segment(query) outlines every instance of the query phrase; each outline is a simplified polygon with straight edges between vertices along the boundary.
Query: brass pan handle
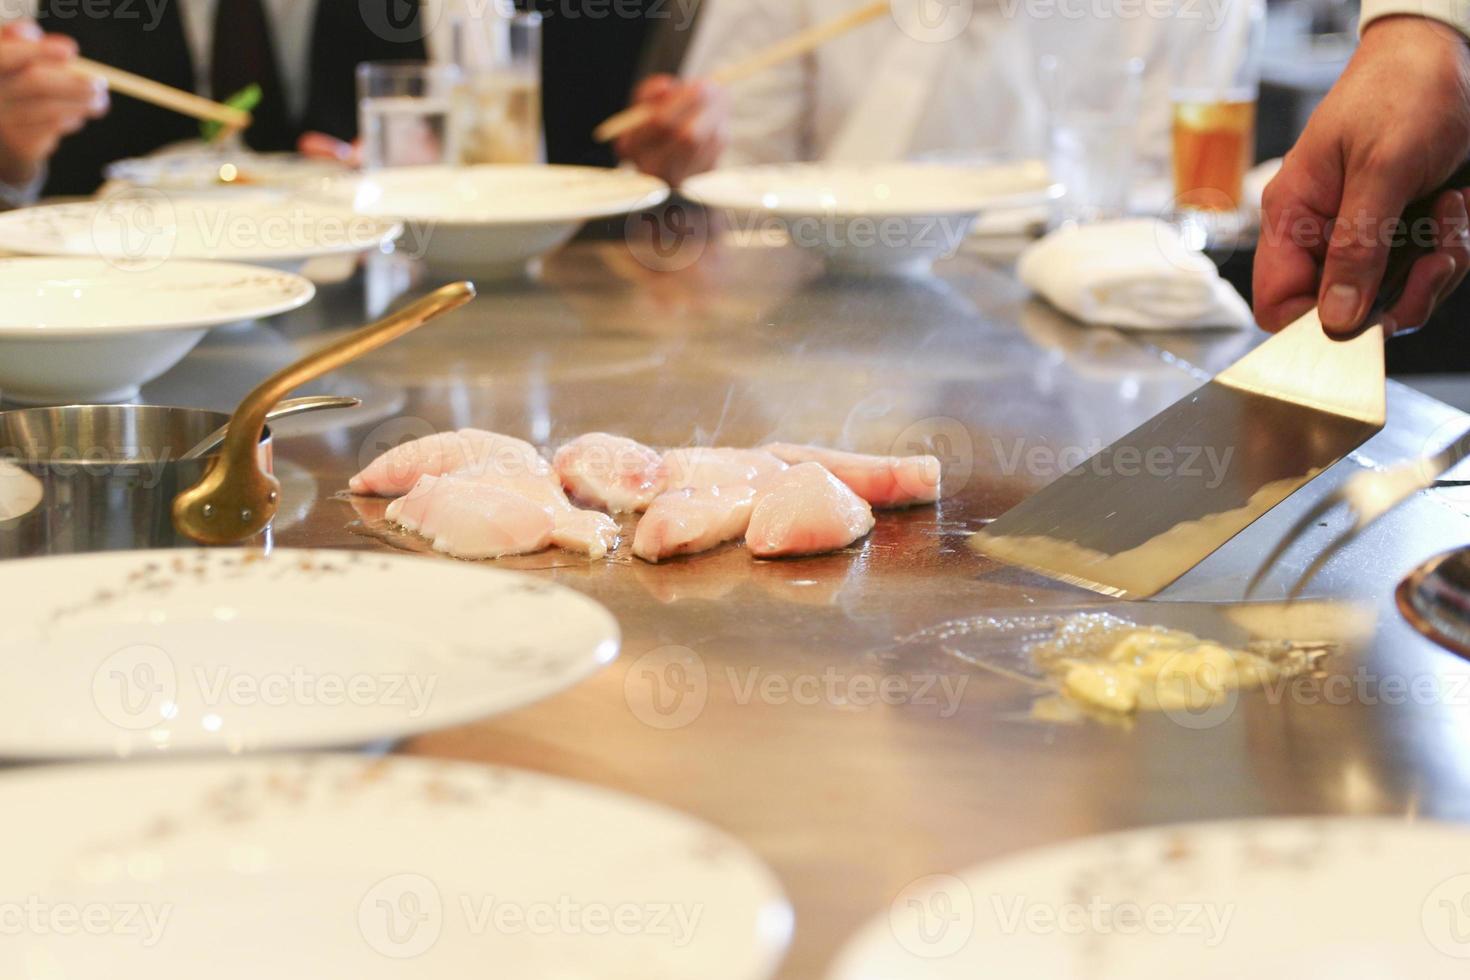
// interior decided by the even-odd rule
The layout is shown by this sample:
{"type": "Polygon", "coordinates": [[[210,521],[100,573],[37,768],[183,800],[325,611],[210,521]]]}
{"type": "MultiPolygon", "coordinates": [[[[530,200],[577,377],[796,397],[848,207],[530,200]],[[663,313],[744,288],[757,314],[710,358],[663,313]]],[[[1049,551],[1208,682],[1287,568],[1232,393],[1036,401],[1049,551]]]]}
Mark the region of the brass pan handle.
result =
{"type": "Polygon", "coordinates": [[[262,531],[274,517],[279,505],[280,482],[260,470],[256,454],[268,412],[292,390],[346,364],[418,328],[430,320],[468,303],[477,295],[471,282],[459,282],[442,287],[424,298],[313,353],[273,375],[246,396],[233,414],[222,451],[212,458],[200,482],[176,496],[171,509],[175,527],[182,534],[201,544],[224,545],[243,541],[262,531]]]}

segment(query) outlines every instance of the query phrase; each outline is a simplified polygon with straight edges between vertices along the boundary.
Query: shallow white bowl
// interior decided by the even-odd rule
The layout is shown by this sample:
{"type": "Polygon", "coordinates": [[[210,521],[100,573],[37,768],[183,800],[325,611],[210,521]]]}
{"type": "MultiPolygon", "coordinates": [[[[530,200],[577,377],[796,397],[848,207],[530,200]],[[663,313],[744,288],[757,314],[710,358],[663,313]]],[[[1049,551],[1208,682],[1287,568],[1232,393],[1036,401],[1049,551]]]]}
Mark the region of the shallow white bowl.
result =
{"type": "Polygon", "coordinates": [[[794,244],[818,252],[835,272],[863,274],[901,274],[926,272],[936,260],[956,253],[980,213],[1035,205],[1053,199],[1057,192],[1043,165],[1035,161],[1014,164],[975,166],[936,163],[767,165],[717,170],[694,178],[683,185],[682,194],[709,208],[725,211],[729,227],[753,238],[752,232],[779,230],[794,244]]]}
{"type": "Polygon", "coordinates": [[[258,153],[236,147],[221,148],[208,143],[187,143],[148,156],[117,161],[107,167],[105,173],[108,179],[136,187],[149,187],[169,191],[188,191],[226,193],[297,187],[310,181],[336,177],[347,171],[347,165],[338,162],[306,158],[294,153],[258,153]]]}
{"type": "Polygon", "coordinates": [[[140,386],[176,365],[213,326],[261,318],[300,307],[314,298],[315,286],[298,276],[260,267],[222,263],[172,261],[157,265],[76,258],[16,258],[0,260],[0,363],[0,397],[19,403],[112,402],[134,398],[140,386]]]}
{"type": "Polygon", "coordinates": [[[299,200],[268,190],[245,196],[171,192],[143,188],[118,197],[21,209],[0,215],[0,249],[25,255],[90,257],[153,264],[181,260],[242,262],[295,272],[309,259],[362,253],[395,240],[403,229],[398,223],[299,200]]]}
{"type": "Polygon", "coordinates": [[[661,180],[628,171],[586,167],[485,165],[469,167],[406,167],[327,182],[318,188],[325,201],[355,210],[358,214],[404,222],[406,230],[400,247],[426,260],[436,270],[474,276],[520,275],[531,261],[562,247],[589,220],[629,213],[658,205],[666,199],[670,189],[661,180]]]}

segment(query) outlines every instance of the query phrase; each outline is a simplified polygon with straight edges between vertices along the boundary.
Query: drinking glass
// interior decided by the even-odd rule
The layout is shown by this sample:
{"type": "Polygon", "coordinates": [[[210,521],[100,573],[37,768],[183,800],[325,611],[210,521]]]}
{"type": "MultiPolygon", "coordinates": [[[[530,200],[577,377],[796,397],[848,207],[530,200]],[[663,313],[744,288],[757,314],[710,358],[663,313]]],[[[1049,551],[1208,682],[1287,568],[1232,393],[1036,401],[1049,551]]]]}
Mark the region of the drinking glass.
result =
{"type": "Polygon", "coordinates": [[[1051,178],[1065,187],[1057,206],[1057,223],[1093,221],[1121,217],[1127,212],[1135,162],[1135,145],[1142,95],[1144,64],[1138,57],[1109,62],[1062,58],[1049,54],[1040,60],[1040,76],[1049,122],[1048,164],[1051,178]]]}
{"type": "Polygon", "coordinates": [[[1214,6],[1202,5],[1196,16],[1176,23],[1175,61],[1171,68],[1172,144],[1175,202],[1181,212],[1227,219],[1238,216],[1242,204],[1244,176],[1253,162],[1256,113],[1265,26],[1265,0],[1225,0],[1214,6]]]}
{"type": "Polygon", "coordinates": [[[412,61],[362,63],[357,70],[360,130],[362,141],[363,168],[370,171],[384,168],[456,162],[457,152],[450,120],[453,92],[460,73],[455,66],[412,61]]]}
{"type": "Polygon", "coordinates": [[[460,164],[531,164],[545,161],[541,97],[542,17],[534,12],[508,13],[493,5],[482,5],[478,10],[461,12],[454,17],[451,33],[455,60],[461,75],[455,91],[453,125],[460,164]]]}

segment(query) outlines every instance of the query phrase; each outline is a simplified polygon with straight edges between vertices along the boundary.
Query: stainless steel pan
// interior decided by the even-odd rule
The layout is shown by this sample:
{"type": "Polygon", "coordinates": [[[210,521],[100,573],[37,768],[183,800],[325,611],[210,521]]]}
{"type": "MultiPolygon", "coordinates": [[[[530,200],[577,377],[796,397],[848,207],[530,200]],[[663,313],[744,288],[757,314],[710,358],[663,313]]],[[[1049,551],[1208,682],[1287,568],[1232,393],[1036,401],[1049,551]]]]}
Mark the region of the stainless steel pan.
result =
{"type": "MultiPolygon", "coordinates": [[[[176,495],[201,480],[212,458],[182,460],[181,456],[231,418],[227,414],[188,408],[121,405],[117,406],[68,406],[0,412],[0,558],[65,553],[171,547],[192,544],[176,530],[170,508],[176,495]]],[[[254,459],[265,472],[272,471],[272,436],[267,428],[256,442],[254,459]]],[[[270,542],[268,529],[256,541],[270,542]]]]}

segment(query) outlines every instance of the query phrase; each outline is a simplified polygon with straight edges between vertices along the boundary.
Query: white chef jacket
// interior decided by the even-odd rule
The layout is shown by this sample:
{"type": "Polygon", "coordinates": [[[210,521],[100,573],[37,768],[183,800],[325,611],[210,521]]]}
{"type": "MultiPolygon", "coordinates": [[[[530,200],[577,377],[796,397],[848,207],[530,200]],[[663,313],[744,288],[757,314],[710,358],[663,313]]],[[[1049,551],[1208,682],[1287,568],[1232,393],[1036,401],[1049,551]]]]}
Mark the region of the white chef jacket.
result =
{"type": "MultiPolygon", "coordinates": [[[[929,151],[970,150],[1035,155],[1044,134],[1044,111],[1033,86],[1019,83],[1031,66],[1023,23],[1001,17],[997,0],[979,0],[967,26],[956,38],[938,43],[909,36],[892,17],[881,18],[828,43],[810,55],[778,65],[732,87],[732,142],[723,165],[837,158],[894,159],[929,151]]],[[[799,31],[852,10],[864,0],[706,0],[682,74],[700,77],[799,31]]]]}
{"type": "MultiPolygon", "coordinates": [[[[972,5],[932,0],[944,8],[970,12],[967,26],[950,40],[918,40],[890,16],[865,25],[808,55],[733,86],[731,147],[722,165],[801,160],[893,160],[949,151],[1033,158],[1045,153],[1046,110],[1037,75],[1041,56],[1055,53],[1064,63],[1090,58],[1119,63],[1138,56],[1147,65],[1143,107],[1136,139],[1146,169],[1161,170],[1168,151],[1169,117],[1168,82],[1171,31],[1179,29],[1168,18],[1120,17],[1102,20],[1065,16],[1028,17],[1027,3],[1010,0],[978,0],[972,5]]],[[[700,77],[775,41],[854,9],[864,0],[707,0],[683,74],[700,77]]],[[[1073,3],[1067,9],[1086,12],[1090,5],[1073,3]]]]}
{"type": "MultiPolygon", "coordinates": [[[[1036,69],[1043,54],[1054,54],[1065,63],[1098,57],[1118,62],[1137,56],[1146,64],[1142,107],[1136,135],[1140,176],[1162,175],[1169,157],[1170,79],[1181,33],[1200,28],[1180,19],[1144,16],[1101,18],[1056,15],[1028,17],[1028,3],[1011,0],[975,0],[967,27],[950,41],[925,43],[905,34],[893,18],[880,18],[799,59],[732,86],[731,146],[721,165],[807,160],[894,160],[949,150],[1029,157],[1044,156],[1046,111],[1036,69]]],[[[683,73],[690,77],[702,76],[771,43],[858,7],[864,0],[707,0],[683,73]]],[[[1363,23],[1393,13],[1412,13],[1448,22],[1470,36],[1470,5],[1458,0],[1363,0],[1363,23]]],[[[1210,35],[1224,46],[1234,43],[1227,29],[1210,35]]],[[[1088,11],[1092,4],[1063,4],[1070,11],[1088,11]]],[[[951,9],[971,9],[971,4],[953,3],[951,9]]]]}
{"type": "Polygon", "coordinates": [[[1360,30],[1379,18],[1394,15],[1412,15],[1437,20],[1454,28],[1470,38],[1470,7],[1460,0],[1361,0],[1360,30]]]}

